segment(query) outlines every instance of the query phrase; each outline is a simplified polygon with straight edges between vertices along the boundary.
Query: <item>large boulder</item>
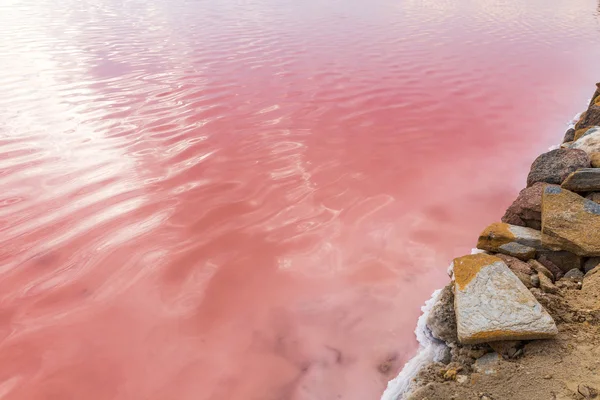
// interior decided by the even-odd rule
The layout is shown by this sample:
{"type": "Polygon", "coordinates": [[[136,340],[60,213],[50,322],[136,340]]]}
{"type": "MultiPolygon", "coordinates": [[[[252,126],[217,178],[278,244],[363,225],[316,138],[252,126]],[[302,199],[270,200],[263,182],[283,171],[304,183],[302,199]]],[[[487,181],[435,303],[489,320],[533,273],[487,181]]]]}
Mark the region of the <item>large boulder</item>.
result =
{"type": "MultiPolygon", "coordinates": [[[[533,163],[527,179],[527,187],[531,186],[537,182],[544,182],[552,184],[561,184],[568,175],[580,168],[586,168],[590,166],[590,161],[586,152],[575,148],[559,148],[540,155],[533,163]]],[[[575,146],[576,142],[570,146],[575,146]]]]}
{"type": "Polygon", "coordinates": [[[475,254],[454,259],[454,292],[455,296],[454,305],[456,318],[458,338],[461,343],[470,344],[503,340],[522,340],[551,338],[557,334],[557,328],[552,318],[538,302],[532,294],[509,269],[501,259],[487,254],[475,254]]]}
{"type": "Polygon", "coordinates": [[[583,257],[600,256],[600,204],[591,201],[563,188],[547,187],[544,191],[542,199],[542,232],[543,244],[551,249],[568,251],[583,257]]]}
{"type": "Polygon", "coordinates": [[[507,210],[502,218],[502,222],[514,225],[528,227],[539,230],[541,229],[541,200],[544,187],[549,185],[543,182],[537,182],[531,186],[521,190],[517,198],[507,210]]]}
{"type": "Polygon", "coordinates": [[[582,168],[570,174],[561,185],[565,189],[576,192],[592,192],[600,190],[600,168],[582,168]]]}

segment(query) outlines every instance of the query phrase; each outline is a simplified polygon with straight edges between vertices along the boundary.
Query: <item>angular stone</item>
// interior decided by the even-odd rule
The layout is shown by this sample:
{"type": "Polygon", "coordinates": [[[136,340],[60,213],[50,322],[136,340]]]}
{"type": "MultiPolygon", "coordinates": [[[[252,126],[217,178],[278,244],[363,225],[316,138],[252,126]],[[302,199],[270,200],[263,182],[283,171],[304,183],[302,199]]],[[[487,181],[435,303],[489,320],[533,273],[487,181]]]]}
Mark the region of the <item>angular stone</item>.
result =
{"type": "Polygon", "coordinates": [[[520,351],[522,347],[522,341],[500,341],[496,342],[492,342],[488,344],[496,353],[500,355],[505,359],[509,359],[517,357],[523,351],[520,351]]]}
{"type": "Polygon", "coordinates": [[[582,168],[570,174],[561,185],[564,188],[576,192],[591,192],[600,190],[600,168],[582,168]]]}
{"type": "Polygon", "coordinates": [[[499,251],[503,254],[505,254],[519,259],[525,261],[535,258],[536,253],[536,249],[531,247],[519,244],[520,243],[512,242],[500,246],[499,251]]]}
{"type": "Polygon", "coordinates": [[[528,263],[532,268],[534,270],[539,274],[545,275],[547,277],[552,281],[556,280],[555,279],[555,275],[552,272],[539,262],[535,260],[530,260],[528,263]]]}
{"type": "Polygon", "coordinates": [[[582,265],[582,257],[566,251],[560,251],[540,250],[537,259],[551,271],[556,276],[569,271],[574,268],[580,269],[582,265]],[[562,273],[557,273],[555,268],[559,268],[562,273]]]}
{"type": "Polygon", "coordinates": [[[538,274],[533,274],[535,275],[531,275],[531,282],[533,287],[538,288],[540,287],[540,280],[538,274]]]}
{"type": "Polygon", "coordinates": [[[511,271],[523,273],[529,275],[533,274],[534,272],[529,264],[514,257],[508,255],[500,254],[493,254],[497,257],[503,260],[507,265],[511,271]]]}
{"type": "Polygon", "coordinates": [[[570,145],[570,149],[576,149],[584,151],[589,154],[600,152],[600,128],[593,128],[586,131],[584,135],[570,145]]]}
{"type": "Polygon", "coordinates": [[[542,201],[542,228],[544,245],[553,250],[566,250],[581,256],[600,256],[600,204],[593,202],[565,189],[558,189],[554,187],[547,187],[544,191],[542,201]]]}
{"type": "Polygon", "coordinates": [[[537,261],[550,271],[555,278],[556,279],[560,279],[564,274],[564,272],[557,266],[543,255],[539,257],[537,261]]]}
{"type": "Polygon", "coordinates": [[[426,323],[434,337],[447,343],[455,343],[458,341],[457,334],[456,321],[454,307],[453,283],[450,283],[443,289],[428,316],[426,323]]]}
{"type": "Polygon", "coordinates": [[[572,269],[572,270],[568,272],[564,275],[563,279],[567,279],[576,282],[581,282],[583,279],[584,275],[582,271],[578,269],[572,269]]]}
{"type": "Polygon", "coordinates": [[[462,343],[470,344],[503,340],[523,340],[549,338],[557,335],[557,328],[551,317],[537,301],[533,295],[509,269],[503,261],[497,257],[485,254],[475,254],[454,259],[454,288],[455,298],[454,305],[457,324],[458,339],[462,343]]]}
{"type": "MultiPolygon", "coordinates": [[[[543,250],[542,235],[540,231],[530,228],[502,223],[493,223],[486,228],[480,235],[477,245],[478,249],[499,253],[508,254],[506,244],[515,243],[538,250],[543,250]]],[[[551,239],[547,238],[546,241],[553,243],[551,239]]]]}
{"type": "Polygon", "coordinates": [[[596,168],[600,167],[600,153],[596,152],[597,153],[593,153],[589,154],[590,159],[592,168],[593,167],[596,168]]]}
{"type": "MultiPolygon", "coordinates": [[[[574,148],[559,148],[540,155],[533,163],[527,179],[527,187],[531,186],[537,182],[544,182],[552,184],[561,184],[566,177],[571,173],[581,168],[586,168],[590,166],[590,161],[585,151],[574,148]]],[[[574,142],[571,146],[575,146],[577,142],[574,142]]]]}
{"type": "Polygon", "coordinates": [[[511,270],[519,279],[528,289],[534,287],[532,283],[530,275],[522,273],[523,272],[513,271],[511,270]]]}
{"type": "Polygon", "coordinates": [[[481,373],[488,375],[492,375],[497,373],[497,370],[502,359],[498,353],[494,352],[492,353],[488,353],[481,357],[476,360],[473,366],[473,368],[476,372],[481,373]]]}
{"type": "Polygon", "coordinates": [[[600,257],[592,257],[585,261],[584,265],[583,266],[584,271],[586,274],[590,271],[592,270],[600,264],[600,257]]]}
{"type": "Polygon", "coordinates": [[[583,137],[587,135],[593,134],[600,127],[596,126],[593,126],[589,127],[578,129],[574,131],[574,135],[572,141],[576,141],[583,137]]]}
{"type": "Polygon", "coordinates": [[[502,218],[502,222],[519,226],[524,226],[539,230],[541,229],[541,203],[543,190],[548,184],[541,182],[537,182],[531,186],[521,190],[517,198],[506,211],[506,212],[502,218]]]}
{"type": "Polygon", "coordinates": [[[540,287],[544,293],[558,294],[558,289],[553,283],[550,278],[543,274],[538,274],[538,275],[540,282],[540,287]]]}

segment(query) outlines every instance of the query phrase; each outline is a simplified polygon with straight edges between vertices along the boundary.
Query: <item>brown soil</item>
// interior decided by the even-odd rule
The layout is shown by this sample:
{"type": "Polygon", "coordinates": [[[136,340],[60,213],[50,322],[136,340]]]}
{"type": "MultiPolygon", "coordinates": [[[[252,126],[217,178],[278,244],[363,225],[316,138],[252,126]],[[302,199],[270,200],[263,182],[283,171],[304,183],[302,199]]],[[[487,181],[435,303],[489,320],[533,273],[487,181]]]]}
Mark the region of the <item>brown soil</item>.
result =
{"type": "Polygon", "coordinates": [[[498,359],[494,372],[488,374],[475,371],[474,366],[475,357],[479,357],[482,353],[493,351],[486,345],[477,347],[461,346],[452,350],[452,361],[446,365],[437,363],[424,368],[415,379],[417,388],[408,399],[413,400],[556,400],[600,398],[600,273],[593,274],[593,270],[584,280],[583,289],[579,290],[576,284],[562,280],[559,284],[560,288],[557,294],[544,293],[537,289],[531,289],[538,300],[554,318],[560,331],[556,339],[522,342],[517,346],[522,349],[511,359],[498,359]]]}

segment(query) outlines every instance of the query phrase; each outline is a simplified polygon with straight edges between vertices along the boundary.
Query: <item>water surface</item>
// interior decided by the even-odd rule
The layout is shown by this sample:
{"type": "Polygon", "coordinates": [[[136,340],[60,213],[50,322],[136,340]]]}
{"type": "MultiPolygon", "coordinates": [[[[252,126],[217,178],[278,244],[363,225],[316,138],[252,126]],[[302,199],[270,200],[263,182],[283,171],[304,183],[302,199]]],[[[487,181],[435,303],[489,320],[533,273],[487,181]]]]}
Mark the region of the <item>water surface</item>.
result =
{"type": "Polygon", "coordinates": [[[598,5],[594,0],[331,0],[64,0],[5,0],[0,3],[0,333],[0,395],[1,399],[355,400],[376,399],[416,348],[412,332],[423,300],[446,280],[445,270],[451,258],[468,252],[481,228],[500,217],[521,186],[532,158],[561,138],[567,120],[583,107],[594,88],[600,59],[598,5]]]}

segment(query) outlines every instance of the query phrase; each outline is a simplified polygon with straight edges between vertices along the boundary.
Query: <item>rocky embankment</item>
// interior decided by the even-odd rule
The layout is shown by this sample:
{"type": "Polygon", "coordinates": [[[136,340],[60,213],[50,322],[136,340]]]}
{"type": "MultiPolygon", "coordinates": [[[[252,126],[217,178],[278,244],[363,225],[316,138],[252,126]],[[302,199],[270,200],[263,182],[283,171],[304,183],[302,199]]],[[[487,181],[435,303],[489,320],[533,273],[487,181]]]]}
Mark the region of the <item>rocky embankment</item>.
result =
{"type": "Polygon", "coordinates": [[[475,253],[454,259],[451,270],[452,282],[436,297],[434,305],[425,317],[425,330],[438,349],[434,362],[429,362],[411,379],[408,393],[399,393],[397,398],[416,400],[505,400],[600,399],[600,83],[590,104],[572,129],[568,130],[560,147],[539,156],[533,163],[525,187],[500,221],[489,226],[480,235],[475,253]]]}

